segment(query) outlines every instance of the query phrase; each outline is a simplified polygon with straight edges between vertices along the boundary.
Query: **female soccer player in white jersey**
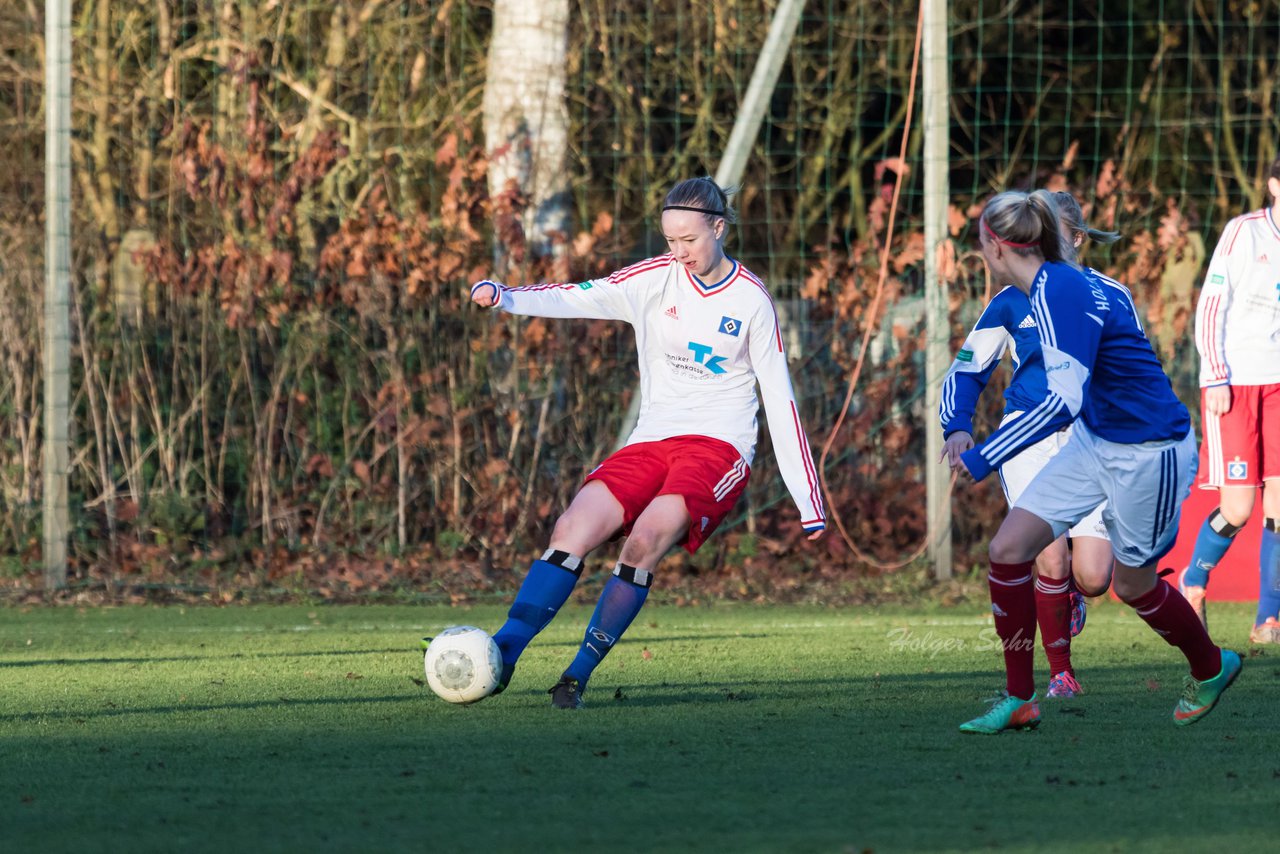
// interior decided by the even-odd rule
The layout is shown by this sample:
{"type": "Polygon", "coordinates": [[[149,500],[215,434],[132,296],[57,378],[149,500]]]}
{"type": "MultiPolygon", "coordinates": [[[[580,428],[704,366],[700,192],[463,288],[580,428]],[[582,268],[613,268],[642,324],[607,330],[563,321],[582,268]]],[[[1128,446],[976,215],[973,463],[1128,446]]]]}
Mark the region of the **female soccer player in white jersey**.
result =
{"type": "Polygon", "coordinates": [[[1180,587],[1204,622],[1206,591],[1211,573],[1253,512],[1257,490],[1261,487],[1265,521],[1259,556],[1260,578],[1258,607],[1250,640],[1255,643],[1280,643],[1280,314],[1280,158],[1272,163],[1267,184],[1272,205],[1229,221],[1212,257],[1196,310],[1195,339],[1201,360],[1200,381],[1202,400],[1201,488],[1218,490],[1219,504],[1201,526],[1189,565],[1180,576],[1180,587]]]}
{"type": "MultiPolygon", "coordinates": [[[[944,455],[952,465],[958,464],[961,454],[973,447],[972,422],[978,399],[1006,350],[1011,353],[1015,370],[1005,393],[1006,405],[1002,424],[1016,420],[1045,399],[1047,387],[1044,362],[1030,302],[1024,292],[1009,284],[992,299],[965,340],[943,384],[940,413],[945,438],[944,455]]],[[[1094,597],[1105,592],[1110,585],[1113,557],[1102,514],[1105,505],[1100,505],[1035,557],[1035,615],[1050,671],[1047,698],[1072,698],[1082,691],[1071,660],[1071,638],[1079,633],[1085,621],[1085,598],[1071,586],[1073,573],[1080,587],[1094,597]]],[[[1001,486],[1011,507],[1034,477],[1069,439],[1071,427],[1067,426],[1019,452],[998,468],[1001,486]]],[[[1070,193],[1057,193],[1063,230],[1064,251],[1074,263],[1076,250],[1087,236],[1108,244],[1120,235],[1091,229],[1085,224],[1078,204],[1070,193]]]]}
{"type": "Polygon", "coordinates": [[[637,615],[648,593],[657,564],[670,548],[681,543],[692,554],[717,527],[745,489],[756,444],[759,384],[780,470],[811,541],[825,530],[825,514],[812,455],[795,401],[777,314],[763,282],[724,252],[725,231],[736,218],[725,194],[709,177],[680,181],[666,196],[660,223],[670,252],[635,264],[604,278],[578,283],[509,287],[486,280],[471,288],[472,301],[516,314],[548,317],[613,319],[630,323],[635,331],[641,382],[640,418],[626,445],[591,471],[565,513],[556,521],[547,551],[531,565],[503,627],[494,635],[505,663],[501,689],[506,687],[520,654],[568,598],[588,553],[621,532],[626,535],[614,573],[608,580],[576,657],[550,692],[557,708],[579,708],[590,675],[637,615]]]}
{"type": "Polygon", "coordinates": [[[1011,282],[1029,296],[1045,363],[1047,395],[1039,405],[997,429],[985,442],[961,454],[956,469],[980,480],[1028,446],[1072,423],[1072,438],[1046,465],[1014,504],[991,543],[989,584],[996,631],[1002,642],[1007,676],[1006,693],[988,712],[961,725],[961,731],[988,734],[1037,726],[1041,721],[1033,679],[1035,604],[1032,582],[1034,557],[1103,501],[1107,501],[1103,516],[1116,557],[1114,590],[1147,624],[1187,657],[1191,671],[1173,714],[1175,724],[1192,724],[1210,711],[1242,667],[1238,653],[1215,646],[1186,599],[1156,575],[1155,562],[1173,546],[1180,503],[1188,494],[1197,463],[1189,415],[1175,394],[1140,326],[1128,292],[1068,262],[1062,243],[1059,216],[1050,192],[1002,192],[988,203],[981,219],[979,236],[984,257],[996,279],[1011,282]]]}

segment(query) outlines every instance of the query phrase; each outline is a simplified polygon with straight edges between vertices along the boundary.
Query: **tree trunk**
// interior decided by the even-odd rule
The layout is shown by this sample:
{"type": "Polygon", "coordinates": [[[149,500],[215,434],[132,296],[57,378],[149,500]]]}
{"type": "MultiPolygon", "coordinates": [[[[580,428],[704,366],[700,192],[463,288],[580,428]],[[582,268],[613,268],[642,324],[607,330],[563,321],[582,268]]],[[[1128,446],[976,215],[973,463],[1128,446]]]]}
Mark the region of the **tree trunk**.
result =
{"type": "MultiPolygon", "coordinates": [[[[511,181],[528,202],[521,219],[527,247],[535,257],[563,256],[569,221],[569,187],[564,168],[568,134],[568,115],[565,100],[568,0],[495,0],[484,101],[484,129],[489,158],[489,190],[495,199],[508,190],[511,181]]],[[[494,248],[499,269],[504,267],[509,247],[500,244],[494,248]]]]}

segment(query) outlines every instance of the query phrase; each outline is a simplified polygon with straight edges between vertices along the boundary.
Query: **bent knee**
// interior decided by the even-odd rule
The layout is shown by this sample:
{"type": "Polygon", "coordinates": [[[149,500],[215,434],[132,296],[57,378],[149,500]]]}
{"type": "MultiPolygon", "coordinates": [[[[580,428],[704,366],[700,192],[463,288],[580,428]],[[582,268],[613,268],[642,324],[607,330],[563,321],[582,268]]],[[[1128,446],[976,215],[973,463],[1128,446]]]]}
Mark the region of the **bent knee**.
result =
{"type": "Polygon", "coordinates": [[[1269,518],[1280,518],[1280,478],[1273,478],[1265,481],[1263,491],[1263,501],[1264,515],[1269,518]]]}
{"type": "Polygon", "coordinates": [[[1256,490],[1250,489],[1220,490],[1219,511],[1223,519],[1231,525],[1239,528],[1245,526],[1253,512],[1256,490]]]}
{"type": "Polygon", "coordinates": [[[620,558],[623,562],[634,565],[646,563],[653,559],[661,556],[660,552],[665,552],[667,542],[671,537],[667,534],[651,528],[646,528],[637,526],[627,537],[620,554],[620,558]]]}
{"type": "Polygon", "coordinates": [[[1038,574],[1042,577],[1052,579],[1065,579],[1069,572],[1066,556],[1051,550],[1042,551],[1036,559],[1036,567],[1038,574]]]}
{"type": "Polygon", "coordinates": [[[623,545],[619,558],[630,565],[646,566],[654,564],[663,557],[666,551],[685,537],[688,529],[687,525],[676,526],[647,524],[642,519],[633,528],[623,545]]]}
{"type": "Polygon", "coordinates": [[[1087,597],[1095,597],[1103,595],[1111,585],[1113,574],[1113,561],[1109,560],[1103,563],[1097,563],[1088,559],[1079,559],[1073,555],[1072,564],[1072,572],[1077,590],[1087,597]]]}
{"type": "Polygon", "coordinates": [[[1003,536],[998,535],[990,542],[988,552],[989,558],[992,562],[1006,564],[1024,563],[1033,560],[1036,556],[1035,552],[1030,552],[1026,544],[1015,537],[1003,536]]]}
{"type": "Polygon", "coordinates": [[[1082,595],[1089,598],[1095,598],[1103,596],[1111,586],[1109,578],[1105,583],[1098,584],[1083,582],[1077,577],[1075,583],[1077,591],[1082,595]]]}
{"type": "Polygon", "coordinates": [[[593,520],[584,518],[570,510],[558,518],[554,525],[549,546],[562,549],[579,556],[584,556],[609,537],[609,533],[593,520]]]}

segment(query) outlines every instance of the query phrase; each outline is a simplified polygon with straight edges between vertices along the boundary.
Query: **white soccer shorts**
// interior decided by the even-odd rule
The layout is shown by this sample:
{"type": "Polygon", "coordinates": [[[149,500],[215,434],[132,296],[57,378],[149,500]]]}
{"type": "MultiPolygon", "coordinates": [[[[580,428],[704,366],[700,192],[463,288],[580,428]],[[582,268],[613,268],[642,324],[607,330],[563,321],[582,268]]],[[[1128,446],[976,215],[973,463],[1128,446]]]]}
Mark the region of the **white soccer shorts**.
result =
{"type": "MultiPolygon", "coordinates": [[[[1072,427],[1053,434],[1026,448],[1002,465],[999,470],[1000,481],[1009,506],[1015,506],[1018,499],[1035,477],[1056,454],[1068,443],[1072,427]]],[[[1104,502],[1093,508],[1090,513],[1067,531],[1069,537],[1093,537],[1105,540],[1110,539],[1103,518],[1104,502]]],[[[1016,419],[1022,412],[1012,412],[1005,417],[1000,424],[1016,419]]]]}
{"type": "Polygon", "coordinates": [[[1081,421],[1074,422],[1071,440],[1050,460],[1014,504],[1051,524],[1056,537],[1087,516],[1102,500],[1107,502],[1102,514],[1118,563],[1138,568],[1153,563],[1169,551],[1177,537],[1180,506],[1189,493],[1197,468],[1196,442],[1192,430],[1183,439],[1137,444],[1123,444],[1106,441],[1093,434],[1081,421]]]}

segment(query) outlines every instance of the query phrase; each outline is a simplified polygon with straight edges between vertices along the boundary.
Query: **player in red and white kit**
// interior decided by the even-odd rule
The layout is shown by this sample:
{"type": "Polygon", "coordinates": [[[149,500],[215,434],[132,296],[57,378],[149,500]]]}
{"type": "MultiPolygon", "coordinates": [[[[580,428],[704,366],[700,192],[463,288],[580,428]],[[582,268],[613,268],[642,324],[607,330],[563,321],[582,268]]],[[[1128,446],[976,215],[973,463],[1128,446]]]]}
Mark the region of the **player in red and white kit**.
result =
{"type": "Polygon", "coordinates": [[[1260,552],[1260,594],[1251,640],[1256,643],[1280,643],[1280,158],[1271,165],[1268,185],[1272,206],[1230,220],[1215,250],[1197,306],[1194,336],[1201,360],[1203,438],[1200,453],[1201,488],[1219,491],[1219,507],[1206,519],[1198,535],[1191,561],[1180,577],[1181,589],[1205,622],[1205,597],[1210,575],[1252,513],[1257,489],[1262,487],[1265,522],[1260,552]]]}
{"type": "Polygon", "coordinates": [[[814,461],[795,401],[776,310],[763,282],[724,252],[723,243],[734,214],[725,193],[708,177],[679,182],[665,198],[661,224],[670,252],[632,265],[607,277],[583,282],[510,287],[484,280],[471,288],[472,301],[520,315],[621,320],[633,325],[639,359],[641,396],[639,420],[626,445],[591,471],[567,510],[557,521],[547,551],[531,566],[502,629],[494,635],[505,662],[501,690],[508,683],[519,655],[564,603],[581,573],[584,556],[620,532],[627,535],[612,577],[608,580],[577,656],[551,691],[553,706],[577,709],[591,673],[639,613],[661,557],[677,543],[693,553],[725,518],[746,486],[757,440],[758,382],[780,470],[811,540],[820,537],[826,525],[814,461]]]}

